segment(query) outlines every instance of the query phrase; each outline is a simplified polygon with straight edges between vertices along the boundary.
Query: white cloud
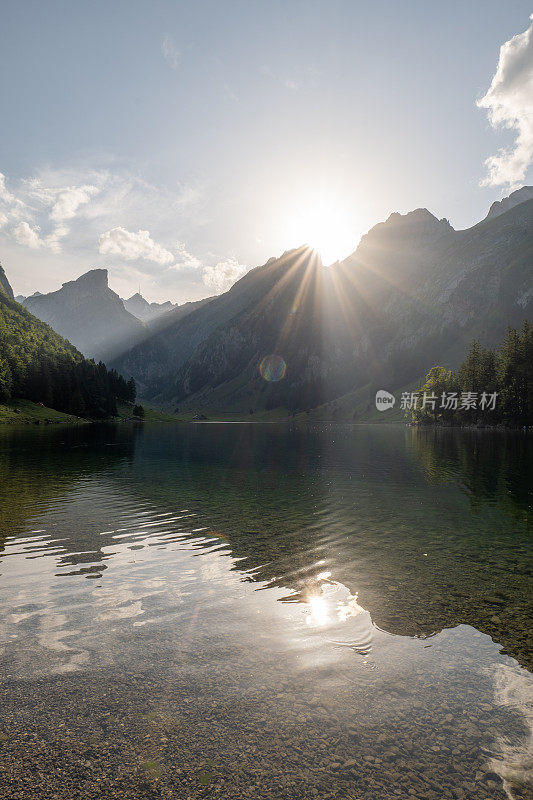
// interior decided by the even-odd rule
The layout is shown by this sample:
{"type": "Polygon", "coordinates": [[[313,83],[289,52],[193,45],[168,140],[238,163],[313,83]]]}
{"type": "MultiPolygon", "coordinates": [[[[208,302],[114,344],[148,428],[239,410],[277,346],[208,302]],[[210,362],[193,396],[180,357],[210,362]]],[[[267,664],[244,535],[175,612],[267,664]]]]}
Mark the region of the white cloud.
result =
{"type": "Polygon", "coordinates": [[[54,204],[50,212],[50,219],[59,222],[68,219],[74,218],[80,205],[88,203],[93,196],[99,192],[98,186],[90,185],[75,187],[70,187],[62,189],[57,192],[54,204]]]}
{"type": "Polygon", "coordinates": [[[487,109],[489,121],[494,128],[501,127],[516,131],[516,139],[512,147],[500,149],[497,155],[490,156],[485,163],[488,169],[488,174],[481,184],[494,186],[508,184],[510,188],[516,188],[523,183],[527,170],[533,159],[533,22],[526,31],[515,36],[501,46],[498,65],[489,90],[477,103],[478,107],[487,109]]]}
{"type": "Polygon", "coordinates": [[[109,268],[113,285],[129,296],[138,284],[152,288],[152,299],[184,301],[201,297],[208,293],[202,279],[203,266],[224,259],[224,253],[210,254],[201,249],[204,240],[206,185],[202,182],[181,182],[177,180],[160,183],[147,181],[143,176],[125,169],[112,169],[107,162],[102,166],[86,167],[43,168],[23,177],[0,176],[0,243],[7,270],[16,276],[17,292],[30,295],[36,289],[50,291],[101,263],[109,268]],[[39,286],[35,285],[36,275],[40,275],[39,286]]]}
{"type": "Polygon", "coordinates": [[[62,224],[58,224],[50,234],[46,237],[45,242],[46,246],[50,248],[54,253],[58,253],[62,252],[62,249],[60,240],[68,235],[69,231],[68,227],[62,224]]]}
{"type": "Polygon", "coordinates": [[[187,250],[185,243],[177,241],[176,244],[177,255],[176,256],[176,268],[183,269],[198,269],[201,265],[201,261],[195,256],[187,250]]]}
{"type": "Polygon", "coordinates": [[[202,274],[202,278],[205,285],[214,290],[217,295],[228,290],[233,284],[247,273],[248,269],[246,266],[239,264],[235,258],[229,258],[218,263],[214,266],[205,267],[202,274]]]}
{"type": "Polygon", "coordinates": [[[56,180],[51,183],[39,176],[21,179],[14,193],[7,189],[5,176],[0,172],[0,204],[4,207],[0,214],[0,228],[5,227],[9,221],[15,226],[10,230],[16,243],[35,249],[48,248],[55,253],[61,253],[61,239],[68,235],[69,229],[63,221],[75,217],[80,205],[87,203],[99,190],[97,186],[89,185],[58,187],[56,180]],[[49,231],[46,235],[39,233],[43,228],[49,231]]]}
{"type": "Polygon", "coordinates": [[[31,248],[32,249],[36,249],[47,246],[46,245],[39,235],[39,228],[32,228],[27,222],[23,221],[18,224],[13,230],[13,234],[16,241],[20,244],[31,248]]]}
{"type": "Polygon", "coordinates": [[[99,250],[100,254],[118,255],[127,260],[144,259],[163,265],[174,261],[173,254],[154,241],[147,230],[139,229],[137,233],[129,231],[122,227],[116,227],[100,235],[99,240],[99,250]]]}
{"type": "Polygon", "coordinates": [[[0,172],[0,203],[3,207],[3,215],[12,220],[20,219],[24,215],[25,209],[25,203],[8,190],[6,184],[6,178],[4,174],[0,172]]]}
{"type": "Polygon", "coordinates": [[[4,174],[0,172],[0,200],[5,203],[9,204],[13,203],[15,199],[13,195],[9,192],[6,186],[6,179],[4,174]]]}
{"type": "MultiPolygon", "coordinates": [[[[57,254],[62,252],[60,240],[66,236],[69,232],[69,228],[61,224],[56,225],[51,233],[44,237],[40,236],[40,226],[33,227],[26,221],[21,221],[13,228],[12,232],[13,236],[18,244],[34,249],[48,248],[53,252],[57,254]]],[[[9,219],[0,213],[0,227],[3,227],[2,217],[5,217],[5,224],[9,219]]]]}
{"type": "Polygon", "coordinates": [[[178,70],[180,58],[180,53],[170,36],[165,36],[162,42],[161,49],[164,58],[169,67],[174,70],[178,70]]]}

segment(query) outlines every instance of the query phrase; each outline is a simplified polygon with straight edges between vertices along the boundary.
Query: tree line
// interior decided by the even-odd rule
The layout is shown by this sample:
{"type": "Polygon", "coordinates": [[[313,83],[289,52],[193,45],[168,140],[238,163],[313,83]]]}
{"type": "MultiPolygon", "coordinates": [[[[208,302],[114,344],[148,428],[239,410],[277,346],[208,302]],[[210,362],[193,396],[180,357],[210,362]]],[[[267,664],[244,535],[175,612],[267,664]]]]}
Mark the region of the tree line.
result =
{"type": "Polygon", "coordinates": [[[483,348],[478,341],[473,341],[464,361],[456,373],[438,365],[431,369],[422,385],[411,395],[416,395],[416,403],[408,401],[414,399],[402,396],[402,405],[409,419],[421,423],[479,424],[477,423],[529,426],[533,423],[533,326],[526,320],[520,331],[509,327],[501,344],[495,349],[483,348]]]}
{"type": "Polygon", "coordinates": [[[136,387],[132,377],[128,382],[114,370],[108,370],[102,362],[96,363],[83,357],[70,343],[0,290],[0,402],[20,398],[28,399],[63,412],[83,417],[100,418],[117,415],[116,400],[134,402],[136,395],[136,387]]]}

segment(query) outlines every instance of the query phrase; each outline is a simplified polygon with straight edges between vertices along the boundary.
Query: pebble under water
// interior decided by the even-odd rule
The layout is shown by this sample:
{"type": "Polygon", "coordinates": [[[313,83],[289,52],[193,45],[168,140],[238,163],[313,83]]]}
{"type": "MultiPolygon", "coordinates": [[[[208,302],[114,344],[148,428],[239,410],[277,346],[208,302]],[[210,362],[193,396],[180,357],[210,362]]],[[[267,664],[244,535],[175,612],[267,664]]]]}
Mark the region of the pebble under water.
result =
{"type": "Polygon", "coordinates": [[[398,426],[198,424],[2,430],[0,438],[0,799],[96,798],[337,798],[345,800],[494,800],[532,798],[531,499],[533,460],[529,438],[519,433],[411,429],[398,426]]]}

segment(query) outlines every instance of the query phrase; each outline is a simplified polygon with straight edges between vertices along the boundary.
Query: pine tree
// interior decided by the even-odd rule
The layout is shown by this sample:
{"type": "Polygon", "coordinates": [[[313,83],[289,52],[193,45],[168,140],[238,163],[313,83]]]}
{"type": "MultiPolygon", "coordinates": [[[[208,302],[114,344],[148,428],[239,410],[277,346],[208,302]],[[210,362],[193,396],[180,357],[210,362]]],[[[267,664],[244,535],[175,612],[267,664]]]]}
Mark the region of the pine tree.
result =
{"type": "Polygon", "coordinates": [[[125,398],[131,402],[134,402],[136,398],[136,385],[133,377],[129,377],[131,378],[127,381],[127,398],[125,398]]]}

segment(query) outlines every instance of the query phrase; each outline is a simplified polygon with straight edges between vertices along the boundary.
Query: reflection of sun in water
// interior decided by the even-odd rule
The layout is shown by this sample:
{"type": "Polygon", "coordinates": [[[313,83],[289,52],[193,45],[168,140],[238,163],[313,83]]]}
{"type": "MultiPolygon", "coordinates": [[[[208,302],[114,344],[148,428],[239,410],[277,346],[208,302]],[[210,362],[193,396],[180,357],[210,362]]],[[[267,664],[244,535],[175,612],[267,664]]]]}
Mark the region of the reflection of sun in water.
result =
{"type": "Polygon", "coordinates": [[[373,623],[369,613],[357,601],[357,593],[353,594],[347,587],[331,578],[331,573],[325,570],[317,574],[315,578],[309,581],[307,591],[304,591],[302,599],[305,604],[305,618],[308,627],[316,633],[321,641],[326,641],[335,647],[348,648],[364,658],[363,664],[372,666],[372,662],[367,660],[372,648],[373,623]]]}
{"type": "Polygon", "coordinates": [[[308,624],[319,626],[327,625],[330,621],[326,599],[323,595],[316,595],[309,597],[308,602],[311,615],[308,620],[308,624]]]}
{"type": "Polygon", "coordinates": [[[331,580],[331,571],[323,571],[318,573],[315,580],[320,584],[308,592],[305,599],[308,613],[307,624],[314,627],[321,627],[345,623],[351,618],[355,618],[368,613],[357,603],[357,594],[352,595],[350,591],[340,583],[331,580]]]}
{"type": "Polygon", "coordinates": [[[307,197],[295,208],[287,216],[286,240],[291,248],[305,243],[320,253],[323,264],[327,265],[344,258],[355,250],[359,238],[353,220],[349,216],[338,200],[323,193],[319,193],[314,197],[307,197]]]}

